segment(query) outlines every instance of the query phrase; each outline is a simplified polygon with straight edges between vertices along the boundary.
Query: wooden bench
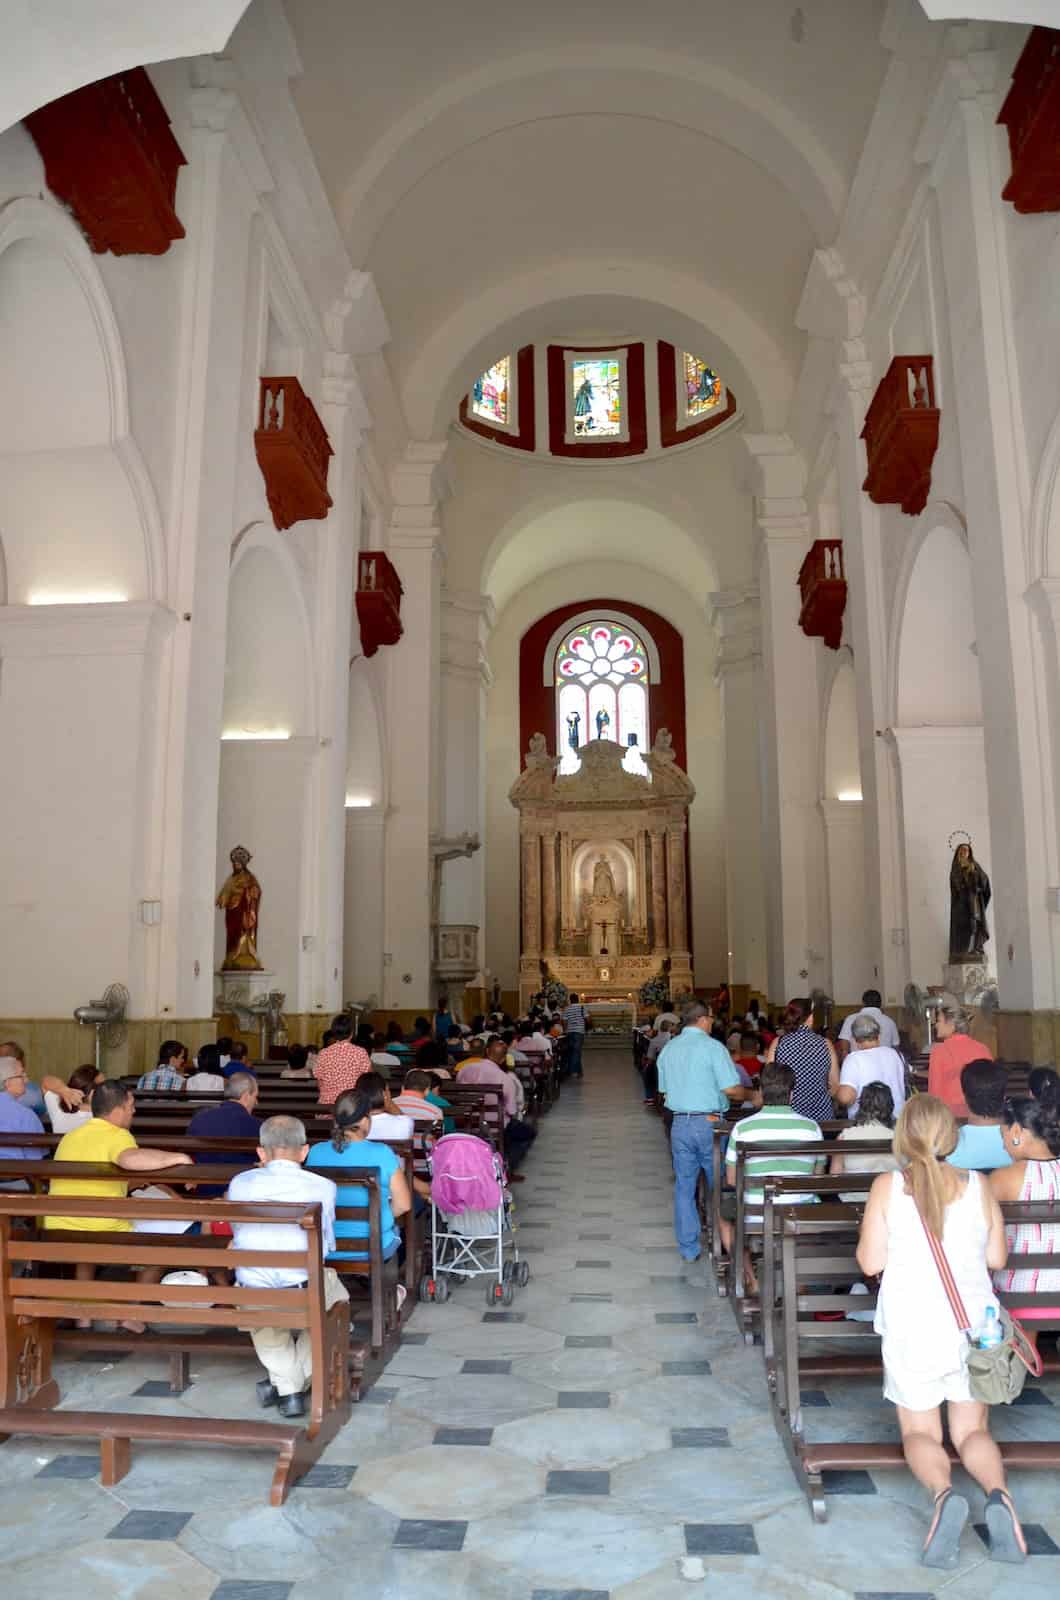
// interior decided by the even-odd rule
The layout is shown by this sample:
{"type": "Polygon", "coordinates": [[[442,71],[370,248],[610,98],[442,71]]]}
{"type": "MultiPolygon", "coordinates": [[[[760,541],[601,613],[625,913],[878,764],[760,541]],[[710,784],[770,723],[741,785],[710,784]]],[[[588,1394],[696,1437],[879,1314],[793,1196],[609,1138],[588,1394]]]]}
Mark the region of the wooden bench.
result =
{"type": "MultiPolygon", "coordinates": [[[[773,1225],[780,1235],[780,1284],[777,1298],[782,1331],[776,1349],[776,1370],[770,1384],[774,1421],[796,1477],[808,1497],[815,1521],[826,1520],[823,1473],[831,1470],[906,1467],[899,1437],[889,1442],[811,1442],[806,1439],[801,1397],[804,1380],[870,1376],[879,1381],[882,1371],[878,1337],[869,1321],[851,1320],[848,1313],[872,1311],[877,1294],[870,1284],[868,1294],[852,1294],[849,1287],[864,1280],[855,1256],[863,1206],[859,1204],[783,1205],[783,1187],[802,1180],[778,1180],[772,1195],[773,1225]],[[805,1356],[802,1344],[819,1341],[858,1343],[862,1351],[805,1356]],[[832,1318],[838,1312],[842,1320],[819,1321],[821,1312],[832,1318]]],[[[999,1447],[1007,1468],[1060,1468],[1060,1441],[1001,1441],[999,1447]]],[[[1060,1207],[1041,1202],[1016,1202],[1002,1207],[1006,1223],[1060,1223],[1060,1207]]],[[[1033,1324],[1039,1328],[1060,1326],[1060,1294],[1045,1291],[1038,1293],[1000,1294],[1001,1303],[1044,1304],[1056,1316],[1033,1324]]],[[[1019,1267],[1056,1266],[1056,1256],[1020,1256],[1019,1267]]],[[[855,1174],[829,1180],[853,1190],[860,1185],[855,1174]]],[[[1046,1363],[1050,1371],[1060,1366],[1055,1359],[1046,1363]]],[[[867,1189],[873,1180],[868,1174],[862,1181],[867,1189]]]]}
{"type": "MultiPolygon", "coordinates": [[[[350,1417],[348,1374],[349,1310],[344,1302],[325,1311],[320,1205],[267,1203],[235,1205],[227,1201],[145,1201],[4,1194],[0,1198],[0,1436],[98,1438],[103,1486],[114,1487],[129,1471],[132,1441],[205,1444],[274,1451],[276,1461],[269,1498],[276,1507],[350,1417]],[[232,1339],[253,1327],[282,1327],[309,1332],[313,1369],[306,1426],[183,1415],[179,1417],[56,1409],[61,1395],[52,1371],[55,1324],[69,1317],[125,1319],[161,1324],[176,1329],[199,1326],[228,1331],[232,1339]],[[69,1280],[44,1274],[88,1262],[97,1267],[154,1265],[158,1254],[151,1236],[96,1232],[62,1235],[50,1230],[18,1238],[12,1226],[17,1217],[40,1223],[49,1215],[132,1221],[147,1216],[171,1221],[282,1222],[299,1226],[306,1236],[307,1285],[282,1291],[211,1284],[207,1287],[69,1280]]],[[[218,1256],[201,1238],[167,1234],[167,1265],[170,1271],[215,1268],[218,1256]]],[[[240,1265],[290,1269],[291,1251],[239,1251],[240,1265]]],[[[250,1355],[250,1341],[241,1336],[242,1348],[250,1355]]]]}
{"type": "MultiPolygon", "coordinates": [[[[411,1308],[397,1316],[396,1271],[386,1270],[382,1257],[381,1206],[376,1173],[357,1171],[356,1183],[369,1192],[368,1205],[338,1208],[338,1219],[368,1222],[367,1260],[329,1263],[368,1297],[370,1337],[366,1344],[350,1335],[350,1381],[352,1400],[361,1400],[390,1353],[411,1308]]],[[[10,1182],[15,1175],[29,1184],[33,1193],[44,1194],[52,1178],[87,1178],[120,1181],[134,1189],[158,1183],[171,1188],[226,1187],[233,1177],[254,1163],[184,1165],[136,1174],[109,1164],[57,1162],[42,1151],[43,1160],[0,1160],[0,1182],[10,1182]]],[[[188,1385],[190,1356],[234,1353],[231,1343],[206,1335],[190,1341],[170,1335],[132,1335],[119,1330],[114,1334],[85,1329],[62,1329],[56,1336],[61,1345],[81,1350],[131,1348],[142,1354],[145,1349],[170,1358],[170,1389],[179,1395],[188,1385]]],[[[420,1230],[411,1212],[403,1219],[406,1251],[406,1308],[411,1306],[421,1264],[420,1230]]],[[[227,1237],[203,1234],[200,1247],[214,1252],[213,1268],[229,1268],[235,1263],[224,1254],[229,1244],[227,1237]]],[[[183,1235],[137,1234],[137,1247],[160,1252],[182,1243],[183,1235]]],[[[349,1167],[324,1172],[333,1181],[351,1183],[349,1167]]],[[[136,1199],[134,1217],[145,1219],[151,1215],[146,1201],[136,1199]]],[[[134,1236],[126,1232],[111,1235],[118,1248],[125,1248],[134,1236]]],[[[411,1171],[412,1149],[407,1143],[402,1153],[407,1175],[411,1171]]],[[[203,1144],[209,1141],[181,1141],[203,1144]]]]}

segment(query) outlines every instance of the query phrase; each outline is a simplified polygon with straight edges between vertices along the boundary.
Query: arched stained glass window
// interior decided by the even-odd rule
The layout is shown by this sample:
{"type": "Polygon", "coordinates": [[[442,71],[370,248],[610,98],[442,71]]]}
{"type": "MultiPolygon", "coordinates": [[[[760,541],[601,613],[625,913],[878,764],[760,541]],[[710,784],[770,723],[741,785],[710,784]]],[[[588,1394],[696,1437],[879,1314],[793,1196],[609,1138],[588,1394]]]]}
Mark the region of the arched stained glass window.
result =
{"type": "Polygon", "coordinates": [[[510,372],[511,358],[506,355],[489,368],[476,379],[471,392],[469,408],[472,415],[491,425],[508,428],[512,420],[509,401],[510,393],[510,372]]]}
{"type": "Polygon", "coordinates": [[[560,773],[573,773],[580,765],[578,749],[597,737],[614,741],[625,747],[624,768],[648,776],[642,753],[649,745],[648,688],[649,677],[648,654],[637,633],[606,619],[580,624],[563,639],[556,650],[555,675],[557,718],[557,748],[561,755],[560,773]]]}
{"type": "Polygon", "coordinates": [[[688,352],[682,354],[683,370],[683,386],[679,377],[679,400],[683,399],[683,405],[678,406],[682,415],[679,419],[680,425],[686,425],[697,421],[725,403],[725,390],[720,378],[707,364],[688,352]]]}

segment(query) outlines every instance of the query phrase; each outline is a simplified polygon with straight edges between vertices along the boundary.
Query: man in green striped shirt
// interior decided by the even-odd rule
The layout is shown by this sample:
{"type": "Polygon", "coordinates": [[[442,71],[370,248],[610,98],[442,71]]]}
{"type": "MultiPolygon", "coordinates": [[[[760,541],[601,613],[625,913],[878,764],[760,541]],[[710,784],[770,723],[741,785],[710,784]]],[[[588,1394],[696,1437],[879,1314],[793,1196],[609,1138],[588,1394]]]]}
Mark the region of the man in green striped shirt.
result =
{"type": "MultiPolygon", "coordinates": [[[[792,1067],[774,1062],[764,1067],[760,1079],[763,1108],[739,1122],[730,1136],[726,1153],[726,1182],[730,1187],[735,1181],[737,1145],[767,1146],[772,1144],[819,1142],[823,1136],[818,1123],[794,1111],[790,1104],[795,1078],[792,1067]]],[[[769,1176],[810,1176],[823,1164],[816,1155],[769,1155],[765,1149],[763,1155],[746,1156],[744,1200],[747,1210],[746,1221],[761,1221],[761,1205],[764,1199],[764,1179],[769,1176]]],[[[727,1252],[732,1250],[734,1210],[731,1218],[723,1218],[721,1225],[722,1241],[727,1252]]],[[[785,1204],[814,1200],[812,1195],[785,1195],[785,1204]]],[[[729,1208],[723,1195],[723,1211],[729,1208]]],[[[751,1271],[749,1259],[745,1269],[751,1271]]]]}

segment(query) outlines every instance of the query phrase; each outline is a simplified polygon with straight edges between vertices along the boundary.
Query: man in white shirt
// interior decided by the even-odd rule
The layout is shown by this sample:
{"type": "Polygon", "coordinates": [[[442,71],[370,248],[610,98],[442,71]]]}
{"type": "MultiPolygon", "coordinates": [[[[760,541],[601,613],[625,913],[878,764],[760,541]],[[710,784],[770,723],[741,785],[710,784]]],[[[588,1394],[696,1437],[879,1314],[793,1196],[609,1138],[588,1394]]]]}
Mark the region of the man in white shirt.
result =
{"type": "MultiPolygon", "coordinates": [[[[296,1118],[281,1115],[270,1118],[261,1126],[258,1153],[262,1166],[237,1175],[230,1183],[227,1196],[231,1201],[320,1202],[322,1210],[322,1247],[325,1255],[335,1250],[335,1214],[337,1190],[334,1183],[301,1167],[309,1148],[303,1123],[296,1118]]],[[[276,1404],[282,1416],[293,1418],[305,1415],[305,1395],[312,1378],[311,1342],[307,1330],[263,1327],[250,1330],[254,1348],[269,1376],[257,1384],[258,1399],[265,1408],[276,1404]]],[[[302,1287],[308,1280],[306,1235],[297,1223],[267,1222],[233,1222],[233,1250],[279,1250],[292,1252],[291,1267],[235,1267],[238,1286],[283,1290],[302,1287]]],[[[347,1291],[332,1268],[324,1268],[325,1309],[348,1299],[347,1291]]]]}
{"type": "Polygon", "coordinates": [[[852,1049],[842,1062],[836,1101],[841,1108],[845,1107],[850,1121],[856,1117],[863,1089],[871,1082],[883,1083],[892,1093],[895,1117],[901,1110],[907,1098],[905,1061],[896,1050],[881,1043],[881,1028],[872,1013],[865,1012],[854,1018],[852,1024],[852,1049]]]}
{"type": "Polygon", "coordinates": [[[870,989],[862,993],[862,1010],[845,1018],[841,1026],[838,1038],[838,1053],[841,1061],[851,1049],[852,1041],[852,1029],[855,1018],[867,1014],[875,1019],[879,1027],[880,1044],[896,1051],[899,1041],[898,1025],[881,1009],[882,997],[878,990],[870,989]]]}

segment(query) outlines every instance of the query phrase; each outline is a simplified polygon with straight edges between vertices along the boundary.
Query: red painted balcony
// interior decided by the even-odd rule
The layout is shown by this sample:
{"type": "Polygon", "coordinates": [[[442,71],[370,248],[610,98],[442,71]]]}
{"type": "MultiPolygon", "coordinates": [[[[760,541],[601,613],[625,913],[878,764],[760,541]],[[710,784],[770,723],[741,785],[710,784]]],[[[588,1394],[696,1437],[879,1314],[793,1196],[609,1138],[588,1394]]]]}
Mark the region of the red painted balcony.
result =
{"type": "Polygon", "coordinates": [[[400,608],[403,591],[399,576],[385,553],[377,551],[361,551],[358,557],[356,604],[363,650],[366,657],[372,657],[381,645],[394,645],[402,638],[403,629],[400,617],[400,608]]]}
{"type": "Polygon", "coordinates": [[[1060,31],[1043,27],[1034,27],[1014,70],[1012,85],[997,120],[1008,128],[1012,173],[1001,195],[1021,213],[1060,211],[1060,31]]]}
{"type": "Polygon", "coordinates": [[[282,530],[299,521],[325,518],[333,502],[327,488],[329,458],[333,453],[326,431],[312,403],[295,377],[263,377],[260,381],[259,423],[254,436],[256,457],[264,479],[268,501],[277,529],[282,530]]]}
{"type": "Polygon", "coordinates": [[[867,449],[868,471],[862,487],[876,504],[898,504],[907,515],[918,515],[924,508],[930,491],[932,463],[937,449],[940,413],[935,404],[932,356],[895,356],[868,407],[862,434],[867,449]]]}
{"type": "Polygon", "coordinates": [[[186,160],[170,128],[169,118],[145,70],[139,67],[87,85],[31,113],[24,121],[44,160],[48,188],[70,207],[94,252],[161,254],[186,233],[175,211],[177,173],[186,160]]]}
{"type": "Polygon", "coordinates": [[[804,633],[811,637],[820,637],[830,649],[836,650],[840,647],[847,594],[847,585],[844,573],[842,540],[826,539],[813,542],[801,566],[798,579],[802,600],[799,622],[804,633]]]}

